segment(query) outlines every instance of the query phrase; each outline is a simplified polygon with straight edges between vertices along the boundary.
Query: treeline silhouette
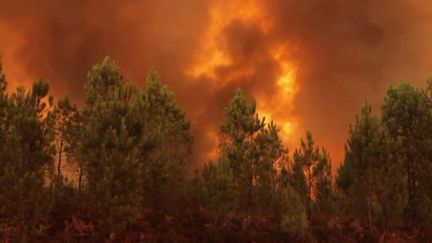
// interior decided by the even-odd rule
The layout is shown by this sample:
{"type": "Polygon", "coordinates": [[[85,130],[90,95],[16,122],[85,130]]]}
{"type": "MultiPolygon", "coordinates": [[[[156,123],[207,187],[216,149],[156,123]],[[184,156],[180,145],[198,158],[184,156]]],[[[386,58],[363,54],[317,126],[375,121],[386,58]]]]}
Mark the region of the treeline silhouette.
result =
{"type": "Polygon", "coordinates": [[[36,81],[30,91],[21,86],[11,93],[6,92],[7,82],[0,64],[0,236],[3,241],[84,242],[121,241],[166,242],[281,242],[285,241],[320,242],[392,242],[398,240],[431,240],[432,200],[432,80],[423,88],[415,88],[407,83],[390,87],[384,99],[380,117],[374,116],[370,105],[365,104],[350,126],[344,161],[333,178],[331,171],[331,159],[327,150],[314,142],[312,133],[308,131],[297,148],[290,151],[281,141],[277,124],[258,115],[255,100],[247,98],[242,90],[237,90],[224,111],[224,118],[219,131],[218,159],[206,162],[202,169],[192,171],[191,166],[194,139],[190,130],[190,123],[183,110],[176,102],[174,93],[159,81],[157,72],[150,70],[144,91],[131,83],[125,82],[117,64],[108,57],[89,71],[84,89],[85,103],[79,108],[67,97],[55,102],[49,94],[49,84],[43,80],[36,81]],[[65,164],[69,165],[74,171],[64,171],[65,164]]]}

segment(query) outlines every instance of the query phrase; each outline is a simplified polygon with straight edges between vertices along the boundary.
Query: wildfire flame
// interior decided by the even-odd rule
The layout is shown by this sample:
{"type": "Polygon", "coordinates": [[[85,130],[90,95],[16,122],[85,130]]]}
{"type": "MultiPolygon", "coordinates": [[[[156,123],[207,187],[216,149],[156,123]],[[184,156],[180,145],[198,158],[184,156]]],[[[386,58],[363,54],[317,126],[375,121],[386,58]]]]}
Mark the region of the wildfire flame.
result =
{"type": "Polygon", "coordinates": [[[258,24],[265,32],[270,28],[270,22],[266,19],[264,14],[255,0],[248,0],[246,1],[218,1],[212,6],[210,14],[210,21],[208,29],[203,41],[204,45],[200,49],[200,53],[201,53],[195,63],[186,73],[191,76],[196,77],[203,75],[209,76],[215,78],[215,71],[217,67],[231,65],[232,61],[229,56],[220,47],[218,43],[218,39],[226,27],[235,20],[243,22],[258,24]]]}
{"type": "Polygon", "coordinates": [[[278,62],[280,72],[276,83],[278,87],[277,92],[268,102],[264,102],[263,106],[258,107],[259,111],[271,120],[274,120],[279,126],[281,134],[282,140],[287,143],[292,143],[297,126],[296,119],[291,115],[291,111],[293,104],[293,99],[298,90],[298,88],[295,82],[295,73],[296,69],[294,65],[287,60],[287,51],[285,46],[280,46],[274,50],[273,58],[278,62]]]}
{"type": "MultiPolygon", "coordinates": [[[[262,2],[259,0],[250,0],[248,1],[219,1],[212,8],[208,30],[204,37],[203,46],[198,48],[198,54],[193,65],[185,71],[187,75],[197,79],[204,76],[214,80],[215,84],[209,85],[218,85],[233,81],[237,77],[250,77],[257,70],[252,70],[247,66],[231,72],[228,77],[218,77],[216,71],[221,67],[226,67],[234,64],[230,56],[219,43],[219,39],[223,34],[224,30],[234,21],[238,21],[258,26],[264,34],[268,33],[272,27],[272,23],[261,6],[262,2]]],[[[289,47],[284,43],[275,43],[275,47],[270,50],[271,58],[277,66],[278,73],[277,80],[272,80],[277,86],[276,93],[270,97],[258,97],[258,112],[261,116],[265,116],[267,121],[274,120],[279,127],[282,140],[286,143],[291,144],[297,127],[296,119],[291,114],[291,109],[293,102],[293,98],[298,90],[298,86],[295,82],[295,74],[296,68],[294,63],[290,62],[289,57],[289,47]]],[[[217,137],[214,131],[208,133],[208,139],[214,139],[217,137]]],[[[209,155],[215,155],[214,150],[209,155]]]]}

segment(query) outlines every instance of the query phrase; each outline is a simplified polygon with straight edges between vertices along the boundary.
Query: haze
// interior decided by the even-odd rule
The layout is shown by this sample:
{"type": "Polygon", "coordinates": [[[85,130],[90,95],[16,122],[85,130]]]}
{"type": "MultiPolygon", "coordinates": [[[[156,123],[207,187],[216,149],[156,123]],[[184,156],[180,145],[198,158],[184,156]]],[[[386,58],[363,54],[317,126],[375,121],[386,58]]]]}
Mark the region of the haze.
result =
{"type": "Polygon", "coordinates": [[[341,162],[349,124],[366,100],[378,111],[385,89],[391,84],[406,80],[421,86],[432,72],[432,5],[429,1],[377,0],[355,1],[331,0],[279,0],[223,1],[179,0],[78,1],[30,0],[28,1],[0,2],[0,53],[12,88],[20,84],[28,85],[37,78],[44,77],[50,81],[55,96],[60,97],[67,94],[79,101],[83,99],[83,87],[88,69],[107,55],[112,56],[119,64],[127,79],[143,85],[147,71],[153,66],[158,70],[162,80],[176,92],[179,103],[185,108],[192,123],[197,142],[195,147],[196,163],[202,163],[211,156],[217,144],[217,131],[223,115],[223,110],[236,88],[243,88],[249,96],[256,97],[260,113],[276,121],[291,151],[307,129],[311,129],[319,143],[328,147],[335,163],[341,162]]]}

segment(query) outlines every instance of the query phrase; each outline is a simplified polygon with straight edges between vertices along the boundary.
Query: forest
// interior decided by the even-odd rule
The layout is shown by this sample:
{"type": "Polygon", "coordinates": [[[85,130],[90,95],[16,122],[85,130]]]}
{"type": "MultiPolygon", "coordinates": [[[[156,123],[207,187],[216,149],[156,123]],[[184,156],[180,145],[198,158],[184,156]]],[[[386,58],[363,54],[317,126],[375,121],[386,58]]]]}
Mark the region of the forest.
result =
{"type": "Polygon", "coordinates": [[[296,147],[289,147],[281,141],[278,124],[258,114],[256,100],[241,90],[232,90],[232,99],[225,105],[223,121],[219,126],[217,158],[209,161],[193,161],[194,143],[190,122],[184,110],[177,104],[174,92],[160,81],[157,71],[149,70],[144,90],[132,82],[126,82],[116,62],[108,56],[89,70],[83,91],[84,103],[79,105],[67,97],[56,100],[51,96],[48,80],[35,81],[31,89],[20,87],[8,93],[7,80],[0,64],[0,240],[6,242],[417,242],[432,241],[432,118],[432,79],[419,89],[406,82],[388,87],[380,111],[373,111],[367,101],[349,126],[340,128],[349,130],[343,164],[333,170],[331,157],[325,146],[316,143],[312,131],[307,131],[296,147]]]}

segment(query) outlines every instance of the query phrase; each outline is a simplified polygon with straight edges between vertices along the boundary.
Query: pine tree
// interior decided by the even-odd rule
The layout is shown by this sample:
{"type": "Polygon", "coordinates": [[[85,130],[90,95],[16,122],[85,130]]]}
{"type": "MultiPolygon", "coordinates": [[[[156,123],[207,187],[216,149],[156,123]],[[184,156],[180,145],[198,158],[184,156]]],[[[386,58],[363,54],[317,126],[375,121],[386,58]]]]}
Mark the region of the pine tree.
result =
{"type": "Polygon", "coordinates": [[[123,82],[123,77],[116,62],[110,57],[105,57],[102,63],[94,65],[89,72],[87,76],[87,81],[84,88],[85,92],[85,97],[86,105],[90,107],[99,99],[104,99],[110,91],[116,87],[120,86],[123,82]]]}
{"type": "Polygon", "coordinates": [[[305,174],[304,169],[303,159],[301,153],[298,149],[296,149],[293,154],[292,164],[291,169],[287,177],[289,178],[288,180],[293,189],[296,190],[305,205],[307,205],[308,197],[307,198],[308,192],[308,187],[305,174]]]}
{"type": "Polygon", "coordinates": [[[306,132],[306,141],[302,139],[300,148],[295,150],[293,157],[294,161],[292,173],[292,183],[293,187],[304,199],[306,207],[308,219],[311,220],[312,208],[314,201],[314,195],[317,195],[319,190],[320,196],[324,196],[325,190],[331,190],[330,187],[325,188],[326,184],[331,181],[330,175],[331,163],[328,153],[324,148],[320,149],[316,146],[310,131],[306,132]]]}
{"type": "Polygon", "coordinates": [[[7,129],[7,118],[8,100],[8,96],[6,92],[7,86],[7,82],[5,74],[3,72],[3,68],[1,60],[0,61],[0,146],[2,145],[5,140],[6,133],[7,129]]]}
{"type": "Polygon", "coordinates": [[[259,206],[261,210],[268,210],[268,202],[272,200],[272,197],[275,192],[276,188],[277,178],[277,165],[282,161],[286,151],[279,137],[278,133],[279,131],[275,123],[271,122],[265,129],[263,129],[257,137],[256,141],[259,153],[261,158],[256,166],[256,199],[257,206],[259,206]]]}
{"type": "MultiPolygon", "coordinates": [[[[305,205],[306,186],[304,178],[304,173],[293,173],[294,167],[290,167],[291,162],[289,157],[288,151],[285,149],[282,156],[277,164],[278,174],[277,172],[274,187],[274,191],[271,202],[272,202],[273,216],[278,224],[278,229],[279,233],[287,233],[292,237],[302,236],[306,231],[308,227],[308,220],[305,205]],[[303,194],[301,195],[292,185],[298,186],[297,189],[302,189],[303,194]],[[296,178],[292,177],[294,176],[299,176],[296,178]]],[[[300,166],[296,168],[301,170],[301,164],[296,164],[300,166]]]]}
{"type": "Polygon", "coordinates": [[[214,164],[211,160],[205,164],[201,175],[202,181],[202,198],[203,206],[208,209],[215,213],[215,224],[217,225],[220,219],[224,217],[228,213],[234,210],[236,206],[237,195],[236,194],[236,187],[232,171],[228,165],[225,161],[221,161],[220,160],[218,164],[214,164]]]}
{"type": "Polygon", "coordinates": [[[141,112],[143,104],[142,95],[137,87],[122,83],[119,69],[111,59],[106,58],[103,63],[92,68],[89,74],[89,80],[86,86],[87,102],[83,112],[83,130],[81,135],[80,152],[81,163],[86,172],[88,184],[86,189],[92,206],[96,213],[95,217],[102,221],[102,230],[111,231],[121,230],[127,223],[136,218],[142,199],[142,182],[141,163],[139,145],[142,138],[142,127],[141,112]]]}
{"type": "Polygon", "coordinates": [[[432,119],[432,115],[430,107],[430,103],[425,92],[421,89],[417,89],[408,84],[404,83],[394,87],[390,87],[387,92],[382,109],[382,119],[385,126],[388,130],[390,136],[393,140],[398,141],[397,155],[397,159],[401,160],[404,164],[407,181],[408,204],[406,210],[406,222],[409,227],[414,227],[423,221],[431,218],[432,212],[432,208],[430,202],[431,199],[427,192],[430,188],[428,186],[432,169],[430,165],[431,154],[430,143],[432,137],[432,133],[430,123],[432,119]]]}
{"type": "Polygon", "coordinates": [[[314,175],[318,177],[316,181],[315,199],[315,203],[318,211],[328,213],[334,211],[334,199],[333,182],[331,174],[331,159],[329,153],[326,149],[322,148],[320,156],[319,163],[316,169],[317,174],[314,175]]]}
{"type": "Polygon", "coordinates": [[[2,218],[6,218],[12,225],[17,226],[21,229],[21,240],[27,241],[35,229],[37,220],[43,210],[47,208],[46,196],[44,188],[44,173],[52,167],[54,149],[52,145],[53,137],[53,117],[51,111],[52,98],[47,98],[49,87],[48,83],[42,80],[35,82],[30,93],[25,91],[24,87],[20,87],[9,96],[5,94],[6,82],[4,76],[0,73],[1,89],[1,127],[0,158],[0,214],[2,218]]]}
{"type": "Polygon", "coordinates": [[[374,204],[380,205],[383,216],[385,226],[388,220],[391,215],[396,216],[396,204],[402,201],[398,198],[403,196],[402,186],[403,178],[403,170],[397,158],[393,157],[395,147],[381,123],[372,113],[371,106],[366,104],[362,109],[360,116],[356,116],[356,121],[354,125],[350,127],[350,136],[347,143],[345,161],[339,171],[337,182],[340,187],[347,197],[351,198],[358,206],[351,205],[351,209],[355,208],[359,209],[359,215],[367,215],[370,230],[374,222],[373,218],[374,204]],[[392,214],[388,213],[392,210],[392,214]]]}
{"type": "Polygon", "coordinates": [[[220,160],[226,161],[231,169],[233,174],[237,190],[238,202],[239,209],[247,211],[250,216],[251,210],[259,210],[266,212],[271,210],[268,206],[275,192],[277,180],[277,165],[287,153],[279,137],[277,125],[271,122],[267,125],[264,118],[260,118],[256,111],[256,104],[254,100],[248,101],[243,91],[238,90],[230,102],[229,106],[225,110],[225,115],[223,123],[220,130],[220,147],[221,155],[220,160]]]}
{"type": "Polygon", "coordinates": [[[59,101],[54,109],[55,124],[54,124],[56,135],[55,142],[56,140],[57,164],[57,174],[61,181],[63,177],[61,169],[63,161],[70,161],[76,157],[77,144],[79,139],[80,119],[79,111],[76,106],[72,103],[68,97],[66,97],[59,101]]]}
{"type": "Polygon", "coordinates": [[[279,231],[287,233],[294,237],[301,236],[307,231],[308,227],[308,221],[302,198],[301,197],[296,190],[294,190],[289,184],[285,187],[279,187],[276,191],[272,201],[272,207],[274,210],[274,214],[279,225],[279,231]]]}
{"type": "Polygon", "coordinates": [[[141,113],[143,121],[143,138],[141,142],[141,157],[146,159],[143,164],[144,172],[144,190],[146,197],[154,206],[159,207],[174,208],[178,205],[186,186],[185,181],[187,166],[190,162],[194,140],[190,130],[190,122],[182,108],[176,103],[174,93],[166,86],[159,81],[159,76],[156,71],[151,70],[147,77],[147,87],[143,95],[143,108],[141,113]],[[165,205],[169,203],[172,206],[165,205]]]}
{"type": "Polygon", "coordinates": [[[229,105],[225,110],[225,117],[221,129],[221,146],[222,158],[227,159],[234,175],[239,192],[240,204],[240,209],[246,209],[249,213],[255,204],[254,200],[255,190],[254,186],[256,175],[256,169],[259,157],[259,153],[257,150],[257,137],[265,127],[264,119],[260,119],[256,111],[256,104],[254,100],[250,101],[247,100],[243,91],[238,90],[232,99],[229,105]]]}

